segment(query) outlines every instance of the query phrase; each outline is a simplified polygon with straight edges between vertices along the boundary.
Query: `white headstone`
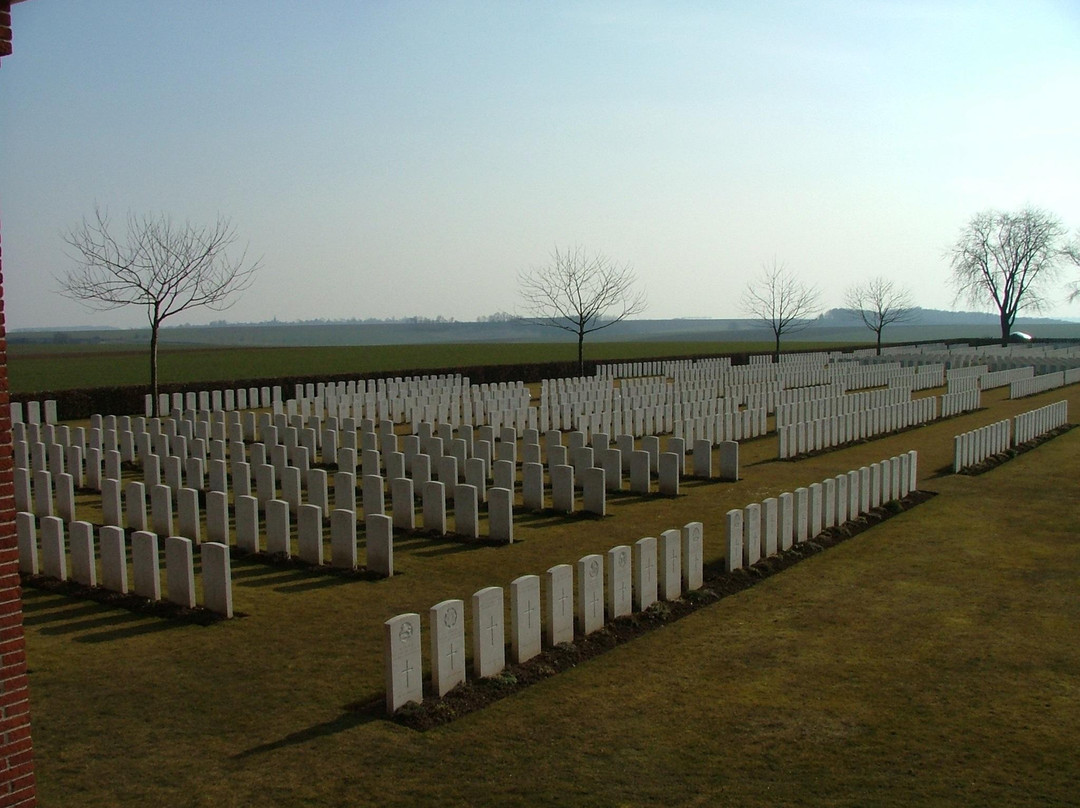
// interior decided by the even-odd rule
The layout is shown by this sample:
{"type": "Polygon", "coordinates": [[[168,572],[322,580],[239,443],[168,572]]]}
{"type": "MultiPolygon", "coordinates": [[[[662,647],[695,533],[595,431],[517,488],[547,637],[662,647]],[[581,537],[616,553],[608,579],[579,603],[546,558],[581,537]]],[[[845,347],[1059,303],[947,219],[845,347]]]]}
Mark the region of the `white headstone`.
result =
{"type": "Polygon", "coordinates": [[[73,521],[68,525],[71,567],[70,578],[76,582],[90,587],[97,586],[93,527],[91,523],[83,521],[73,521]]]}
{"type": "Polygon", "coordinates": [[[429,613],[431,632],[430,648],[431,658],[431,676],[432,688],[436,695],[441,698],[456,686],[466,680],[465,649],[465,617],[464,602],[459,599],[443,600],[431,608],[429,613]]]}
{"type": "Polygon", "coordinates": [[[421,703],[423,699],[421,626],[419,613],[407,613],[392,618],[384,623],[385,674],[386,682],[386,705],[388,713],[393,714],[404,705],[411,702],[421,703]]]}
{"type": "Polygon", "coordinates": [[[587,635],[604,626],[603,557],[598,554],[590,554],[577,561],[577,621],[578,631],[583,635],[587,635]]]}
{"type": "Polygon", "coordinates": [[[724,481],[734,482],[738,480],[739,468],[739,444],[735,441],[723,441],[719,443],[719,478],[724,481]]]}
{"type": "Polygon", "coordinates": [[[135,594],[145,597],[155,602],[161,599],[160,586],[160,567],[157,535],[151,532],[143,531],[135,531],[132,535],[132,562],[135,594]]]}
{"type": "Polygon", "coordinates": [[[630,489],[632,493],[645,495],[651,493],[651,459],[648,451],[636,450],[630,455],[630,489]]]}
{"type": "Polygon", "coordinates": [[[365,474],[362,480],[362,493],[363,511],[365,515],[385,515],[384,482],[382,476],[365,474]]]}
{"type": "Polygon", "coordinates": [[[744,544],[743,509],[731,509],[726,514],[726,547],[725,568],[727,572],[742,568],[743,564],[744,544]]]}
{"type": "Polygon", "coordinates": [[[19,560],[19,572],[31,575],[39,575],[39,567],[35,518],[31,512],[21,511],[16,514],[16,523],[19,560]]]}
{"type": "Polygon", "coordinates": [[[322,565],[323,559],[322,511],[318,506],[303,503],[297,510],[298,544],[298,556],[307,563],[315,565],[322,565]]]}
{"type": "Polygon", "coordinates": [[[391,496],[393,525],[396,529],[404,531],[411,531],[415,529],[415,505],[413,480],[406,477],[401,477],[391,480],[391,496]]]}
{"type": "Polygon", "coordinates": [[[41,534],[41,564],[42,574],[62,581],[67,580],[68,576],[67,558],[64,545],[64,523],[59,517],[45,516],[40,519],[41,534]]]}
{"type": "Polygon", "coordinates": [[[392,577],[394,573],[393,534],[392,521],[390,517],[379,514],[371,514],[365,517],[366,546],[367,556],[367,569],[385,577],[392,577]]]}
{"type": "Polygon", "coordinates": [[[540,577],[535,575],[524,575],[513,580],[510,585],[511,609],[511,658],[514,663],[520,664],[536,656],[541,651],[541,618],[540,595],[540,577]]]}
{"type": "Polygon", "coordinates": [[[744,566],[750,566],[757,562],[761,556],[761,505],[757,503],[751,503],[744,508],[744,533],[743,562],[744,566]]]}
{"type": "Polygon", "coordinates": [[[682,575],[684,591],[690,591],[700,589],[703,584],[703,523],[695,521],[684,525],[681,532],[682,542],[682,575]]]}
{"type": "Polygon", "coordinates": [[[177,493],[177,502],[179,535],[191,539],[194,544],[198,545],[201,541],[201,525],[199,503],[199,492],[192,488],[180,488],[177,493]]]}
{"type": "Polygon", "coordinates": [[[283,500],[272,499],[266,502],[265,520],[266,528],[266,552],[272,555],[280,555],[286,558],[291,556],[291,531],[289,503],[283,500]]]}
{"type": "Polygon", "coordinates": [[[810,489],[800,487],[795,489],[795,541],[806,541],[810,536],[810,489]]]}
{"type": "Polygon", "coordinates": [[[822,529],[822,520],[823,516],[822,511],[822,487],[821,483],[812,483],[809,487],[809,515],[810,525],[808,538],[813,539],[821,533],[822,529]]]}
{"type": "Polygon", "coordinates": [[[505,668],[505,641],[503,599],[503,588],[491,586],[475,592],[472,599],[473,671],[476,678],[484,678],[496,675],[505,668]]]}
{"type": "Polygon", "coordinates": [[[574,509],[574,471],[571,465],[559,465],[550,467],[552,494],[552,509],[564,513],[571,513],[574,509]]]}
{"type": "Polygon", "coordinates": [[[636,541],[633,547],[632,572],[634,585],[633,597],[634,609],[639,612],[643,611],[657,601],[657,541],[655,537],[646,537],[636,541]]]}
{"type": "Polygon", "coordinates": [[[679,484],[679,479],[681,459],[678,454],[671,452],[666,452],[659,455],[658,463],[659,471],[659,490],[661,494],[669,496],[676,496],[680,493],[679,484]]]}
{"type": "Polygon", "coordinates": [[[205,608],[228,618],[233,618],[231,574],[231,562],[229,549],[226,545],[214,542],[206,542],[200,548],[202,567],[203,595],[205,608]]]}
{"type": "Polygon", "coordinates": [[[488,498],[489,514],[489,534],[491,539],[508,543],[513,543],[514,538],[513,523],[513,491],[504,488],[494,487],[489,490],[488,498]]]}
{"type": "Polygon", "coordinates": [[[168,601],[189,608],[194,608],[196,604],[193,567],[193,544],[191,540],[183,537],[170,536],[165,538],[166,575],[168,601]]]}
{"type": "Polygon", "coordinates": [[[258,553],[260,549],[260,541],[258,511],[258,500],[251,496],[240,496],[235,498],[234,504],[236,541],[238,549],[248,553],[258,553]]]}
{"type": "Polygon", "coordinates": [[[712,445],[709,440],[701,439],[696,439],[693,444],[693,472],[695,477],[708,479],[712,477],[712,445]]]}
{"type": "Polygon", "coordinates": [[[626,545],[620,545],[608,550],[606,567],[607,575],[607,609],[609,619],[614,619],[631,614],[633,607],[631,565],[631,548],[626,545]]]}
{"type": "Polygon", "coordinates": [[[173,535],[172,506],[172,489],[167,485],[156,485],[151,490],[151,503],[152,525],[153,531],[160,536],[173,535]]]}
{"type": "Polygon", "coordinates": [[[125,533],[120,526],[102,526],[99,533],[102,573],[101,584],[105,589],[123,594],[128,592],[127,558],[125,533]]]}
{"type": "Polygon", "coordinates": [[[523,499],[523,506],[526,510],[535,511],[542,511],[545,506],[543,466],[537,462],[525,462],[522,468],[523,485],[522,489],[523,499]]]}
{"type": "Polygon", "coordinates": [[[546,598],[547,612],[546,635],[547,644],[551,646],[574,641],[574,621],[573,568],[567,564],[561,564],[546,570],[546,598]]]}
{"type": "Polygon", "coordinates": [[[330,515],[331,526],[331,563],[334,567],[344,569],[355,569],[357,565],[357,543],[356,516],[354,512],[336,508],[330,515]]]}
{"type": "Polygon", "coordinates": [[[681,531],[676,529],[671,529],[663,532],[659,538],[658,544],[660,556],[657,573],[658,597],[663,600],[676,600],[681,596],[682,572],[681,549],[682,540],[681,531]]]}
{"type": "Polygon", "coordinates": [[[475,486],[462,484],[456,486],[454,507],[455,523],[455,532],[460,535],[472,538],[480,537],[479,524],[478,493],[475,486]]]}
{"type": "Polygon", "coordinates": [[[435,481],[424,483],[422,491],[423,523],[424,530],[439,536],[447,534],[445,487],[443,483],[435,481]]]}
{"type": "Polygon", "coordinates": [[[591,467],[583,470],[580,476],[583,490],[583,508],[585,512],[601,516],[606,515],[606,475],[603,468],[591,467]]]}
{"type": "Polygon", "coordinates": [[[784,551],[791,550],[795,537],[795,495],[786,491],[779,496],[779,509],[780,513],[778,538],[779,550],[784,551]]]}
{"type": "Polygon", "coordinates": [[[770,557],[776,554],[778,549],[778,499],[771,497],[762,501],[762,553],[763,557],[770,557]]]}

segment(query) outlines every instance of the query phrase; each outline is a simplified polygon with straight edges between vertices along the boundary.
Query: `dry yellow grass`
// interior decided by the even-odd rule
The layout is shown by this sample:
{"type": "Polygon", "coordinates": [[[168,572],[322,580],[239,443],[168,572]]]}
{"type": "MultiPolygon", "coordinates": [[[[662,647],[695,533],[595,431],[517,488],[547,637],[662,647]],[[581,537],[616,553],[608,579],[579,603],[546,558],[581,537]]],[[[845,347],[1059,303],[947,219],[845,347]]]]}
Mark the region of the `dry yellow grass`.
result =
{"type": "Polygon", "coordinates": [[[205,628],[175,624],[29,590],[25,594],[32,706],[41,803],[46,806],[449,805],[1077,805],[1080,792],[1080,554],[1078,488],[1080,429],[977,478],[936,475],[951,459],[952,434],[1066,397],[1077,413],[1080,389],[1074,386],[1015,403],[987,393],[985,411],[795,463],[776,463],[774,437],[744,444],[742,482],[689,485],[678,500],[619,499],[604,521],[546,520],[519,525],[517,545],[495,549],[409,538],[395,547],[400,576],[381,582],[351,581],[240,562],[234,567],[236,608],[251,616],[205,628]],[[447,726],[420,734],[347,708],[382,695],[382,620],[490,586],[700,518],[706,525],[706,563],[722,556],[722,515],[729,510],[911,448],[920,451],[921,487],[940,492],[934,500],[741,593],[447,726]]]}

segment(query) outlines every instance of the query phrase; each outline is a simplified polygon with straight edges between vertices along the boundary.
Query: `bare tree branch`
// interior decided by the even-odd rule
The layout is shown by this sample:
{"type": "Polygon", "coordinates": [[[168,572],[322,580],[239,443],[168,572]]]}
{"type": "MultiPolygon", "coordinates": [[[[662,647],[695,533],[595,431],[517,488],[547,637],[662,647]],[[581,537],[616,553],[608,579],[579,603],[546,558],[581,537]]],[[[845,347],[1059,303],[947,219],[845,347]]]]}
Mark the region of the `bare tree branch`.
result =
{"type": "Polygon", "coordinates": [[[774,360],[779,361],[781,336],[797,332],[811,325],[813,315],[819,310],[819,292],[814,286],[807,286],[797,279],[785,266],[774,259],[772,263],[763,266],[763,270],[758,279],[748,284],[742,297],[742,307],[745,312],[759,319],[771,329],[775,339],[774,360]]]}
{"type": "Polygon", "coordinates": [[[966,300],[975,306],[992,305],[999,314],[1002,344],[1006,345],[1016,317],[1021,310],[1041,311],[1047,304],[1047,286],[1055,280],[1062,262],[1070,259],[1072,246],[1062,243],[1068,233],[1061,221],[1050,212],[1028,206],[1016,212],[989,210],[976,214],[962,230],[956,242],[947,253],[952,271],[951,281],[956,293],[955,300],[966,300]]]}
{"type": "Polygon", "coordinates": [[[854,311],[868,328],[875,333],[877,354],[881,354],[882,333],[885,327],[897,323],[909,322],[917,318],[917,310],[913,305],[910,293],[896,285],[891,281],[879,276],[848,288],[844,297],[846,307],[854,311]]]}
{"type": "Polygon", "coordinates": [[[151,331],[150,369],[155,413],[158,406],[157,349],[159,330],[165,319],[187,310],[201,307],[223,310],[234,304],[236,295],[250,287],[260,266],[260,260],[248,261],[246,248],[233,256],[229,251],[237,239],[235,229],[228,219],[221,217],[212,225],[175,224],[167,215],[139,216],[128,213],[125,237],[118,237],[106,210],[95,208],[94,214],[63,236],[77,265],[57,280],[60,293],[94,309],[108,310],[131,305],[145,307],[151,331]]]}
{"type": "Polygon", "coordinates": [[[605,328],[642,312],[646,307],[645,291],[635,290],[637,278],[630,264],[618,264],[600,253],[588,254],[582,246],[563,250],[555,247],[550,265],[518,273],[519,293],[525,308],[524,316],[536,324],[557,328],[576,334],[578,338],[579,372],[583,372],[583,343],[586,335],[605,328]]]}
{"type": "MultiPolygon", "coordinates": [[[[1080,267],[1080,230],[1073,239],[1063,250],[1063,254],[1066,259],[1078,267],[1080,267]]],[[[1071,303],[1080,298],[1080,280],[1069,283],[1070,292],[1067,301],[1071,303]]]]}

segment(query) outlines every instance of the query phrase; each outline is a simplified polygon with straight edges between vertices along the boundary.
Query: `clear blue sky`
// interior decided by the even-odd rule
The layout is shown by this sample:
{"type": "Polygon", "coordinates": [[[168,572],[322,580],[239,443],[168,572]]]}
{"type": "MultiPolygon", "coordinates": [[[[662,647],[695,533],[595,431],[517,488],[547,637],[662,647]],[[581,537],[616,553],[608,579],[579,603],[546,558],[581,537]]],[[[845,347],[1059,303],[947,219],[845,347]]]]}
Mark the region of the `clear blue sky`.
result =
{"type": "MultiPolygon", "coordinates": [[[[546,262],[553,246],[579,244],[632,264],[648,292],[648,317],[739,316],[742,289],[774,257],[820,288],[825,307],[840,306],[843,290],[858,276],[882,274],[902,280],[924,307],[951,307],[944,251],[974,212],[991,207],[1041,206],[1080,228],[1080,6],[1075,0],[996,2],[854,0],[785,2],[460,2],[33,0],[13,6],[14,52],[0,68],[0,212],[9,328],[66,324],[141,325],[141,311],[95,313],[57,296],[53,276],[71,265],[60,235],[101,204],[114,214],[160,211],[199,223],[227,214],[265,266],[255,286],[226,314],[193,312],[181,322],[425,315],[467,319],[517,307],[517,272],[546,262]]],[[[1080,304],[1063,305],[1053,313],[1080,317],[1080,304]]]]}

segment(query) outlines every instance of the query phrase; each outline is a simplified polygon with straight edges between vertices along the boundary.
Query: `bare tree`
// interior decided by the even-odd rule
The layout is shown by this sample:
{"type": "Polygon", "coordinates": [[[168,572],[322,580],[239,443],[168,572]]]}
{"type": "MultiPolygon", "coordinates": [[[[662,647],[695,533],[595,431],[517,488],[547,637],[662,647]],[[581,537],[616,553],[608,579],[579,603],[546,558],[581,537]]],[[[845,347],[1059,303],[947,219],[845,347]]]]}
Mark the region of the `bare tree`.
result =
{"type": "Polygon", "coordinates": [[[766,264],[758,279],[749,283],[743,294],[742,307],[745,312],[760,319],[772,330],[775,340],[774,361],[779,361],[781,338],[784,334],[796,333],[811,324],[813,315],[819,310],[819,292],[815,287],[805,285],[787,269],[783,263],[778,263],[774,260],[771,265],[766,264]]]}
{"type": "Polygon", "coordinates": [[[845,306],[858,314],[864,324],[876,334],[876,354],[881,355],[882,333],[885,327],[897,323],[909,322],[917,317],[917,311],[907,290],[896,285],[891,281],[879,276],[848,288],[844,295],[845,306]]]}
{"type": "Polygon", "coordinates": [[[1028,207],[1015,212],[989,210],[976,214],[962,230],[955,244],[948,252],[957,300],[965,299],[974,305],[991,304],[998,310],[1002,345],[1007,345],[1017,313],[1025,309],[1040,311],[1047,305],[1047,286],[1055,280],[1061,263],[1070,257],[1070,245],[1066,244],[1067,230],[1057,217],[1044,210],[1028,207]]]}
{"type": "Polygon", "coordinates": [[[232,306],[233,296],[249,287],[260,264],[260,260],[248,261],[245,248],[233,257],[228,252],[237,239],[234,227],[226,217],[209,226],[174,223],[168,215],[141,216],[128,213],[125,234],[118,236],[107,212],[97,207],[92,219],[84,218],[82,224],[65,234],[64,239],[73,250],[77,266],[58,279],[61,294],[96,309],[109,310],[126,306],[144,306],[150,327],[150,380],[155,414],[159,414],[158,389],[158,344],[160,327],[166,319],[183,311],[200,307],[221,310],[232,306]]]}
{"type": "MultiPolygon", "coordinates": [[[[1079,230],[1073,239],[1064,249],[1064,254],[1066,258],[1079,268],[1080,266],[1080,232],[1079,230]]],[[[1080,298],[1080,280],[1070,282],[1068,286],[1070,290],[1067,301],[1071,303],[1080,298]]]]}
{"type": "Polygon", "coordinates": [[[562,251],[554,249],[550,265],[519,273],[519,293],[525,305],[524,315],[534,323],[566,330],[577,335],[579,373],[584,373],[583,344],[586,335],[608,327],[644,311],[646,304],[644,292],[634,288],[638,279],[630,264],[619,264],[600,253],[588,253],[581,246],[562,251]]]}

